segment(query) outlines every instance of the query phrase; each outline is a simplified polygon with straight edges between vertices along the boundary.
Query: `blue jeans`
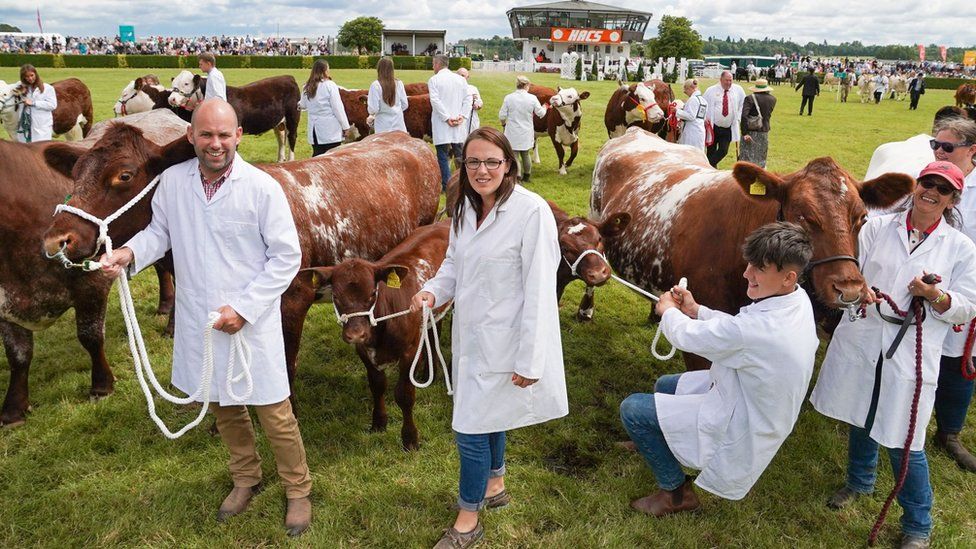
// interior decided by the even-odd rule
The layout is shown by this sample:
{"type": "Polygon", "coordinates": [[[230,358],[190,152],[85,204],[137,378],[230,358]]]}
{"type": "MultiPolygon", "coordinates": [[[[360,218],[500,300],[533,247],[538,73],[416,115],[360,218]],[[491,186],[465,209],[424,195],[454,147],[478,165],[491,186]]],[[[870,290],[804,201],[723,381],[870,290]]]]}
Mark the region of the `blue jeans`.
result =
{"type": "MultiPolygon", "coordinates": [[[[933,495],[929,480],[929,472],[925,451],[911,451],[906,479],[897,499],[903,510],[901,525],[903,534],[921,537],[929,537],[932,527],[931,509],[933,504],[933,495]]],[[[879,444],[869,437],[869,432],[860,427],[850,426],[849,439],[849,457],[847,477],[847,487],[854,491],[865,495],[874,492],[879,451],[879,444]]],[[[887,449],[896,482],[900,469],[902,448],[887,449]]]]}
{"type": "Polygon", "coordinates": [[[462,144],[458,143],[451,143],[449,144],[443,144],[435,146],[442,179],[442,192],[446,191],[446,186],[451,174],[451,169],[449,159],[449,151],[453,150],[455,159],[458,163],[462,162],[462,144]]]}
{"type": "MultiPolygon", "coordinates": [[[[661,490],[675,490],[685,482],[686,477],[679,463],[668,446],[658,421],[654,394],[638,393],[627,397],[620,405],[620,417],[625,429],[652,471],[661,490]]],[[[680,374],[661,376],[655,384],[655,393],[675,394],[680,374]]]]}
{"type": "Polygon", "coordinates": [[[478,511],[482,508],[489,478],[503,477],[505,473],[505,464],[504,457],[506,441],[506,433],[502,431],[488,434],[466,434],[455,432],[456,442],[460,458],[460,471],[458,504],[460,509],[468,511],[478,511]]]}
{"type": "Polygon", "coordinates": [[[942,356],[934,407],[938,431],[950,434],[957,434],[962,431],[973,394],[976,381],[966,379],[961,372],[961,357],[952,357],[942,356]]]}

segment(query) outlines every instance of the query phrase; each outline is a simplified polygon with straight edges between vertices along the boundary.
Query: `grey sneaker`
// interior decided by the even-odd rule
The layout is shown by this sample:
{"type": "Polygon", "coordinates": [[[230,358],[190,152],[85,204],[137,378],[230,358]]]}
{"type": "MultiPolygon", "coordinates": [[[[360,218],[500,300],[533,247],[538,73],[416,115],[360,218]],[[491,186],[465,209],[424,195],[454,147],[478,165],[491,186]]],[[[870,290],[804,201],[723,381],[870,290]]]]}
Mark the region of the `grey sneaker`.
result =
{"type": "Polygon", "coordinates": [[[482,539],[484,535],[484,531],[483,527],[479,521],[475,529],[470,532],[465,533],[461,533],[452,527],[447,529],[439,541],[435,544],[434,549],[465,549],[476,546],[482,539]]]}
{"type": "Polygon", "coordinates": [[[905,534],[902,538],[900,546],[900,549],[928,549],[930,546],[930,537],[919,537],[905,534]]]}
{"type": "Polygon", "coordinates": [[[855,500],[868,494],[859,493],[846,486],[844,486],[835,492],[827,501],[827,506],[832,509],[838,510],[844,508],[855,500]]]}

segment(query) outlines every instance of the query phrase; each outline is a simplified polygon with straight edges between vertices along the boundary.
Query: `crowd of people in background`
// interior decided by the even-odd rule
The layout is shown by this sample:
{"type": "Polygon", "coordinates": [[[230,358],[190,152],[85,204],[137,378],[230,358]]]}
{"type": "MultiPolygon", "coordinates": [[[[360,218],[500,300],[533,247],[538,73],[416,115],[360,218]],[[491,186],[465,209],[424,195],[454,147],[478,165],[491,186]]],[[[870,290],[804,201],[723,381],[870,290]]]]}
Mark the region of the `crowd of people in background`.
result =
{"type": "Polygon", "coordinates": [[[323,36],[313,39],[303,38],[300,42],[281,37],[258,38],[249,36],[222,36],[178,37],[153,36],[134,42],[123,42],[120,37],[66,37],[64,44],[38,37],[17,38],[13,37],[0,37],[0,53],[104,54],[183,55],[193,55],[208,51],[218,55],[330,55],[335,39],[323,36]]]}

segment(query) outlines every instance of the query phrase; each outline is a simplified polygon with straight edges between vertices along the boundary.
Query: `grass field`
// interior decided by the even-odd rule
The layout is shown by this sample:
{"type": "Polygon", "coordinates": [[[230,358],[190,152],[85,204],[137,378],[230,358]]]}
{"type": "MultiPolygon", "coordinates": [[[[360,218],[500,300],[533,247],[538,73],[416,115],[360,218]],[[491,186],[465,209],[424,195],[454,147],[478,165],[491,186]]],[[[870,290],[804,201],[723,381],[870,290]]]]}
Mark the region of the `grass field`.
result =
{"type": "MultiPolygon", "coordinates": [[[[296,387],[302,430],[315,485],[313,529],[297,541],[288,540],[283,533],[283,497],[267,444],[260,442],[269,488],[256,498],[247,514],[220,525],[212,517],[230,485],[222,443],[199,428],[174,443],[163,438],[147,417],[144,400],[134,377],[114,291],[106,325],[108,355],[118,378],[115,395],[95,403],[88,402],[89,360],[76,340],[70,312],[51,329],[37,335],[31,383],[33,411],[24,427],[0,431],[0,547],[57,546],[247,547],[281,545],[320,547],[429,547],[454,518],[448,507],[456,498],[457,459],[450,427],[450,401],[439,382],[419,392],[416,413],[423,448],[404,454],[399,443],[400,414],[389,394],[390,430],[378,434],[368,433],[370,402],[363,368],[353,349],[341,342],[330,306],[313,307],[305,332],[296,387]]],[[[794,432],[748,497],[735,503],[704,494],[700,513],[653,521],[628,509],[628,501],[653,489],[653,478],[639,457],[619,451],[612,442],[625,438],[618,416],[618,403],[630,393],[650,391],[657,376],[683,370],[680,358],[662,364],[647,351],[654,329],[647,323],[648,303],[618,285],[598,290],[595,322],[583,325],[572,319],[582,290],[578,282],[568,289],[560,309],[571,411],[568,418],[509,433],[507,485],[515,500],[509,508],[484,515],[488,547],[861,547],[893,481],[885,458],[881,464],[877,498],[862,500],[843,512],[830,512],[823,502],[844,480],[847,428],[805,406],[794,432]]],[[[918,111],[908,111],[907,102],[858,103],[839,104],[828,91],[818,99],[813,117],[797,117],[800,95],[786,86],[774,88],[779,103],[773,116],[769,168],[789,173],[817,156],[831,156],[860,178],[876,145],[929,131],[934,110],[952,102],[950,91],[929,90],[918,111]]],[[[567,176],[557,175],[551,145],[541,142],[542,164],[535,167],[530,188],[576,214],[586,214],[592,168],[598,148],[606,139],[602,113],[615,84],[603,82],[579,85],[593,94],[584,102],[581,154],[567,176]]],[[[961,472],[943,453],[933,450],[928,454],[936,496],[934,541],[943,548],[976,546],[976,476],[961,472]]],[[[40,74],[49,81],[77,75],[92,88],[97,120],[107,119],[123,85],[146,70],[45,70],[40,74]]],[[[159,378],[167,378],[172,342],[159,336],[162,318],[155,318],[155,277],[143,275],[135,283],[137,306],[159,378]]],[[[514,87],[514,74],[472,74],[485,100],[482,124],[493,124],[503,96],[514,87]]],[[[270,162],[277,154],[273,135],[245,138],[240,151],[249,161],[270,162]]],[[[350,88],[366,87],[375,77],[372,71],[336,70],[337,83],[350,88]]],[[[282,72],[268,70],[226,70],[228,84],[238,85],[282,72]]],[[[887,546],[898,540],[897,505],[880,542],[887,546]]],[[[188,421],[196,412],[165,406],[169,424],[188,421]]],[[[404,70],[398,75],[407,82],[426,80],[431,73],[404,70]]],[[[309,157],[303,118],[297,157],[309,157]]],[[[534,83],[558,85],[555,75],[534,75],[534,83]]],[[[10,381],[5,359],[0,360],[0,387],[10,381]]],[[[16,68],[0,68],[0,80],[16,80],[16,68]]],[[[969,429],[963,439],[976,448],[976,431],[969,429]]],[[[159,71],[165,81],[175,74],[159,71]]],[[[301,82],[308,74],[293,72],[301,82]]]]}

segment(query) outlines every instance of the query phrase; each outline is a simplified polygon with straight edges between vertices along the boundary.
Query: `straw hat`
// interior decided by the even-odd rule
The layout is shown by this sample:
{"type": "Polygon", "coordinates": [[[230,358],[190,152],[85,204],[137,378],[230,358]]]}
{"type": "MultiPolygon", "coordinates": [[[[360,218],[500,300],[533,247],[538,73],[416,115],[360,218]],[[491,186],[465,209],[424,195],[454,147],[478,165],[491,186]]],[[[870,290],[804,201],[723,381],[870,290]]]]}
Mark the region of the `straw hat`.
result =
{"type": "Polygon", "coordinates": [[[750,87],[750,91],[757,93],[767,93],[772,92],[772,88],[770,88],[766,79],[757,79],[754,86],[750,87]]]}

